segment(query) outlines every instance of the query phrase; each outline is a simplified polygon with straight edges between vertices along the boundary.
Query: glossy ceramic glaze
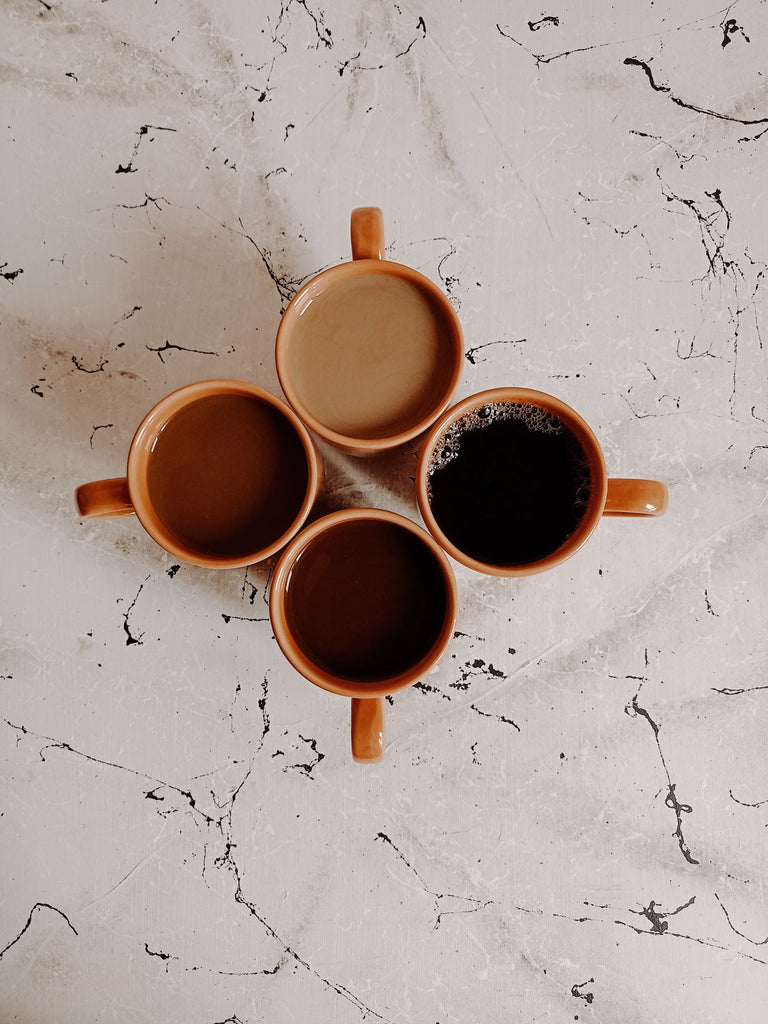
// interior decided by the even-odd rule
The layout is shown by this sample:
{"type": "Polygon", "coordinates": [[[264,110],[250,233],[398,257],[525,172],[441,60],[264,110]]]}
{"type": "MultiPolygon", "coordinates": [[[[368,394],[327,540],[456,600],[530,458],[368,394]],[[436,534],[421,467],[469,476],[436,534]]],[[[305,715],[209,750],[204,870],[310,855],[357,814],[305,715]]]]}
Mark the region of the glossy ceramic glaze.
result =
{"type": "MultiPolygon", "coordinates": [[[[445,295],[431,280],[410,267],[384,259],[383,211],[375,207],[360,207],[352,211],[350,227],[353,260],[329,269],[314,277],[295,294],[282,317],[276,337],[275,359],[281,386],[291,405],[313,431],[342,451],[359,456],[381,453],[400,446],[422,434],[447,407],[461,377],[464,354],[462,329],[455,311],[445,295]],[[381,300],[376,294],[379,281],[382,286],[397,283],[435,317],[433,344],[437,346],[431,373],[441,377],[429,384],[429,393],[416,415],[409,415],[406,422],[392,429],[374,424],[365,436],[353,436],[342,431],[326,415],[322,420],[306,401],[293,363],[299,329],[312,304],[320,303],[337,288],[364,285],[371,297],[366,301],[370,312],[375,315],[381,300]]],[[[371,353],[371,365],[376,367],[373,377],[381,384],[386,381],[387,391],[383,404],[384,410],[401,400],[414,384],[414,352],[411,344],[400,353],[395,345],[384,342],[371,353]]],[[[364,404],[366,391],[354,368],[345,370],[335,359],[325,372],[333,374],[334,385],[353,396],[360,392],[364,404]]],[[[358,304],[360,331],[369,313],[358,304]]],[[[370,386],[373,382],[367,366],[360,366],[370,386]]],[[[403,323],[398,334],[407,334],[408,324],[403,323]]],[[[317,344],[322,350],[323,338],[317,337],[317,344]]],[[[356,330],[352,319],[349,332],[356,330]]]]}
{"type": "Polygon", "coordinates": [[[126,477],[95,481],[81,485],[76,489],[75,496],[78,511],[83,518],[103,519],[135,514],[149,535],[172,555],[198,566],[214,568],[238,568],[266,559],[280,550],[305,522],[317,498],[322,474],[318,453],[310,436],[299,419],[285,404],[263,389],[241,381],[225,379],[214,379],[194,383],[180,388],[162,400],[144,417],[130,445],[126,477]],[[298,513],[274,542],[245,554],[232,557],[199,550],[184,543],[166,527],[153,501],[148,484],[149,462],[158,439],[171,419],[201,398],[236,396],[252,398],[278,411],[292,428],[302,447],[306,458],[307,474],[306,493],[298,513]]]}
{"type": "Polygon", "coordinates": [[[666,485],[657,481],[642,479],[609,479],[602,450],[594,432],[579,414],[558,398],[529,388],[497,387],[467,397],[443,415],[429,433],[420,450],[416,482],[420,512],[429,530],[451,557],[475,571],[503,577],[525,576],[551,569],[573,555],[587,540],[603,515],[646,517],[662,515],[667,508],[668,494],[666,485]],[[449,428],[468,414],[496,403],[518,403],[547,411],[561,420],[577,439],[588,460],[591,479],[591,490],[587,507],[574,533],[550,555],[524,565],[509,566],[479,561],[457,547],[446,535],[435,518],[429,500],[429,478],[430,464],[449,428]]]}
{"type": "MultiPolygon", "coordinates": [[[[438,545],[423,529],[405,517],[380,509],[359,508],[342,510],[319,519],[303,530],[283,552],[272,575],[269,603],[270,617],[275,637],[284,654],[297,671],[308,680],[323,689],[352,699],[351,741],[353,757],[359,761],[378,761],[384,756],[384,706],[382,698],[411,686],[430,672],[445,652],[452,636],[458,609],[458,596],[456,582],[448,560],[438,545]],[[410,533],[432,553],[440,570],[441,597],[445,598],[445,616],[438,637],[426,654],[410,667],[391,678],[375,681],[358,682],[332,674],[311,659],[299,644],[291,629],[286,612],[287,594],[292,574],[302,554],[313,541],[340,526],[361,521],[371,521],[391,524],[410,533]]],[[[377,581],[370,580],[374,589],[377,581]]]]}

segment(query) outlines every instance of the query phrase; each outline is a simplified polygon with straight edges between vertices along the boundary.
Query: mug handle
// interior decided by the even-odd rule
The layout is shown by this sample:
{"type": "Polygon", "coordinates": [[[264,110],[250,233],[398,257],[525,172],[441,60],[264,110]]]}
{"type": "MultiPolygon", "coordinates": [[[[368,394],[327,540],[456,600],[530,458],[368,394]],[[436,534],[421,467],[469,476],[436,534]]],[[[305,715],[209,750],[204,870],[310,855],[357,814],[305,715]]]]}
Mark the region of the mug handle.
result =
{"type": "Polygon", "coordinates": [[[377,207],[359,207],[352,210],[350,230],[353,260],[366,259],[375,259],[382,260],[384,256],[384,227],[382,210],[377,207]]]}
{"type": "Polygon", "coordinates": [[[619,516],[638,517],[659,516],[665,513],[668,503],[668,490],[665,484],[654,480],[627,478],[609,478],[607,496],[603,514],[607,516],[619,516]]]}
{"type": "Polygon", "coordinates": [[[362,763],[380,763],[384,757],[384,702],[381,697],[363,698],[354,697],[351,701],[351,743],[353,760],[362,763]]]}
{"type": "Polygon", "coordinates": [[[113,478],[104,480],[90,482],[77,487],[75,493],[75,500],[80,516],[87,518],[104,518],[124,516],[134,514],[135,510],[130,497],[127,478],[113,478]]]}

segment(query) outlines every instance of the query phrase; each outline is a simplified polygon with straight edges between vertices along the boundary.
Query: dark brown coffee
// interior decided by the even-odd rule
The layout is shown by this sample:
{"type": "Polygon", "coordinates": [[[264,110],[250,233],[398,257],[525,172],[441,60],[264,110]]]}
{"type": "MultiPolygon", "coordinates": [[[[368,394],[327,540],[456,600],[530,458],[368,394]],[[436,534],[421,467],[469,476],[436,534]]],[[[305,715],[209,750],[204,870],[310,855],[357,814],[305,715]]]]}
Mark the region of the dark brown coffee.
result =
{"type": "Polygon", "coordinates": [[[465,414],[449,428],[433,453],[428,472],[428,494],[432,515],[447,538],[465,554],[486,564],[504,567],[524,566],[551,555],[573,534],[586,511],[591,488],[588,458],[576,437],[564,422],[547,410],[525,403],[497,402],[465,414]]]}
{"type": "Polygon", "coordinates": [[[298,517],[307,491],[309,465],[301,440],[289,419],[276,407],[247,395],[227,394],[200,398],[173,416],[159,434],[148,462],[147,481],[150,498],[164,527],[184,546],[205,555],[235,558],[262,551],[281,537],[298,517]]]}
{"type": "Polygon", "coordinates": [[[286,623],[297,645],[317,667],[343,680],[371,682],[394,678],[417,664],[435,647],[445,623],[448,606],[447,584],[440,562],[424,541],[408,529],[390,522],[364,519],[334,525],[311,540],[296,561],[286,588],[285,605],[286,623]]]}

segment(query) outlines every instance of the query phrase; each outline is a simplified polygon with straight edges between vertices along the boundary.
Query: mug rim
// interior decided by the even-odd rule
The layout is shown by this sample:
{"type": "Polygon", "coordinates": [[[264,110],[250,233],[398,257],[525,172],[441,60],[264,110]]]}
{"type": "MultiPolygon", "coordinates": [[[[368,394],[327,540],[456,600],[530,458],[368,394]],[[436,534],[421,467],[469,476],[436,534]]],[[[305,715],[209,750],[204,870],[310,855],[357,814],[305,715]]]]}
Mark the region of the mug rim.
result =
{"type": "Polygon", "coordinates": [[[319,492],[320,470],[318,455],[310,435],[298,416],[285,402],[259,386],[231,378],[212,378],[188,384],[174,390],[158,401],[145,415],[135,433],[129,449],[127,471],[128,489],[136,515],[144,528],[155,541],[173,556],[204,568],[240,568],[263,560],[278,552],[299,530],[308,516],[319,492]],[[278,410],[292,426],[301,443],[307,461],[307,483],[304,498],[299,511],[286,530],[268,546],[245,555],[226,556],[200,552],[179,542],[165,527],[155,510],[149,494],[147,475],[149,456],[161,429],[180,411],[201,398],[241,394],[265,403],[278,410]]]}
{"type": "Polygon", "coordinates": [[[502,577],[514,577],[532,575],[554,567],[573,555],[585,543],[601,519],[607,496],[608,479],[604,456],[598,440],[591,428],[579,413],[561,399],[544,392],[526,387],[500,386],[469,395],[452,407],[433,425],[420,450],[416,478],[417,500],[420,512],[427,528],[446,552],[456,561],[477,572],[502,577]],[[587,509],[572,534],[547,556],[519,565],[511,566],[484,562],[466,553],[451,541],[441,529],[431,509],[428,494],[428,477],[429,463],[442,437],[449,427],[463,416],[477,408],[494,402],[521,403],[535,406],[551,413],[563,421],[576,438],[589,461],[591,488],[587,509]]]}
{"type": "Polygon", "coordinates": [[[462,376],[464,353],[463,330],[457,314],[444,292],[429,278],[416,269],[401,263],[384,259],[366,258],[347,261],[319,272],[301,286],[291,299],[280,320],[275,341],[275,363],[281,387],[289,403],[306,425],[318,435],[337,447],[356,454],[370,454],[389,450],[422,435],[448,407],[462,376]],[[306,408],[293,385],[288,360],[291,335],[295,320],[300,315],[297,311],[309,293],[315,291],[318,295],[324,287],[334,284],[335,279],[366,274],[383,274],[407,279],[439,302],[442,311],[450,325],[451,345],[454,357],[451,375],[439,401],[435,403],[429,413],[406,430],[380,437],[361,438],[341,433],[325,425],[306,408]]]}
{"type": "Polygon", "coordinates": [[[269,611],[273,633],[280,649],[291,665],[306,679],[324,690],[349,698],[367,698],[382,697],[402,690],[416,682],[439,661],[448,646],[454,631],[458,607],[458,588],[449,560],[437,541],[421,526],[400,514],[381,509],[365,507],[342,509],[319,518],[303,529],[284,549],[273,572],[270,584],[269,611]],[[297,558],[312,540],[341,523],[362,520],[388,522],[406,529],[420,539],[430,550],[440,566],[446,597],[446,612],[440,632],[429,651],[408,669],[388,679],[372,681],[358,681],[335,675],[317,666],[302,650],[288,626],[285,610],[287,586],[297,558]]]}

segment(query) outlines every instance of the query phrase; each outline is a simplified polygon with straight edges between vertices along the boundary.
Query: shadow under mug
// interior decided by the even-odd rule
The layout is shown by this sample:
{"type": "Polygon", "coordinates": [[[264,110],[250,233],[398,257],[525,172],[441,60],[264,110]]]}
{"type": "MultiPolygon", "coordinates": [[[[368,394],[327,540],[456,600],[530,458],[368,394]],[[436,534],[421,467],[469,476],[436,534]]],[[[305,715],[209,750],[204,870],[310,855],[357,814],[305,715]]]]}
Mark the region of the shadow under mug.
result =
{"type": "Polygon", "coordinates": [[[444,293],[431,280],[412,268],[384,259],[383,213],[378,207],[359,207],[351,212],[352,261],[327,269],[311,279],[293,297],[281,319],[275,342],[276,368],[284,394],[295,411],[314,432],[339,449],[360,457],[390,450],[422,434],[448,406],[462,374],[464,352],[462,331],[457,315],[444,293]]]}
{"type": "Polygon", "coordinates": [[[381,761],[385,750],[383,698],[415,683],[438,662],[453,634],[457,608],[457,585],[448,559],[429,533],[403,516],[379,509],[361,508],[340,510],[311,523],[285,548],[272,574],[269,604],[271,623],[276,640],[287,659],[302,676],[322,689],[351,699],[351,747],[354,760],[367,763],[381,761]]]}
{"type": "Polygon", "coordinates": [[[443,415],[426,438],[420,452],[417,473],[417,499],[426,527],[453,559],[478,572],[505,577],[529,575],[552,568],[574,554],[589,537],[603,516],[652,517],[664,514],[669,500],[666,484],[650,479],[609,478],[599,441],[584,419],[563,401],[542,392],[525,388],[499,387],[468,396],[443,415]],[[503,439],[504,422],[516,421],[514,447],[511,432],[503,439]],[[526,557],[526,530],[530,537],[532,556],[526,557]],[[491,428],[499,432],[493,440],[491,428]],[[549,530],[550,547],[545,546],[549,530]]]}
{"type": "Polygon", "coordinates": [[[318,496],[321,474],[320,460],[312,438],[295,413],[285,403],[259,387],[238,380],[216,379],[189,384],[164,397],[144,418],[134,436],[128,453],[127,476],[91,482],[77,487],[74,498],[82,518],[108,518],[135,514],[151,537],[175,558],[203,567],[230,568],[246,566],[274,555],[296,534],[306,520],[318,496]]]}

